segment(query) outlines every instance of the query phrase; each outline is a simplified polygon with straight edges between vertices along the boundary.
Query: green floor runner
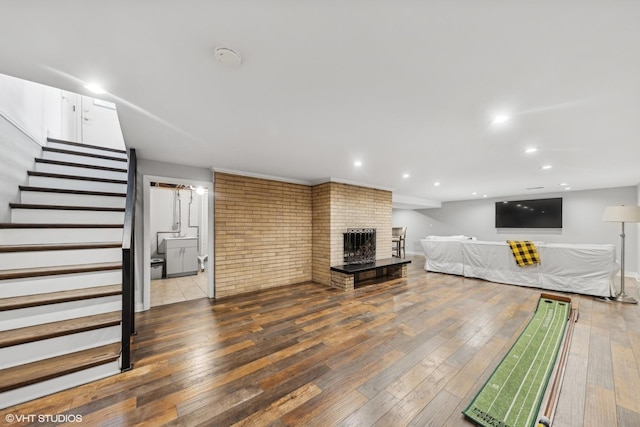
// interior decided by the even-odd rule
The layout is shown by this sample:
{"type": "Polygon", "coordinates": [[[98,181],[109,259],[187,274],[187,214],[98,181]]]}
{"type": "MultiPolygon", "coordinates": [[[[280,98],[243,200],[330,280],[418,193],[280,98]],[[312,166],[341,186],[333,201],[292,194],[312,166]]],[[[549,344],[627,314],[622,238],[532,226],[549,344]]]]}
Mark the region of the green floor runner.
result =
{"type": "Polygon", "coordinates": [[[559,349],[561,345],[570,309],[569,303],[552,299],[540,298],[535,314],[523,332],[471,403],[463,412],[469,419],[482,426],[499,427],[529,427],[535,425],[538,413],[550,375],[553,370],[559,349]]]}

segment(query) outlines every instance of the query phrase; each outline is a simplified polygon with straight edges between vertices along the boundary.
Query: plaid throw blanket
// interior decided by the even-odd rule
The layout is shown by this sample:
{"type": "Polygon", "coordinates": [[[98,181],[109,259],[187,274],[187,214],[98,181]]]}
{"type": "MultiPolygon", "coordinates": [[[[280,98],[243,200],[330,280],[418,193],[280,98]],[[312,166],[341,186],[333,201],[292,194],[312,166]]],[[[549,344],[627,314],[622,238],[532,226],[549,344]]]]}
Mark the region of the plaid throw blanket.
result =
{"type": "Polygon", "coordinates": [[[511,248],[513,254],[516,262],[518,266],[522,267],[535,264],[540,263],[540,259],[537,250],[535,246],[532,242],[528,241],[519,241],[507,240],[507,242],[511,248]]]}

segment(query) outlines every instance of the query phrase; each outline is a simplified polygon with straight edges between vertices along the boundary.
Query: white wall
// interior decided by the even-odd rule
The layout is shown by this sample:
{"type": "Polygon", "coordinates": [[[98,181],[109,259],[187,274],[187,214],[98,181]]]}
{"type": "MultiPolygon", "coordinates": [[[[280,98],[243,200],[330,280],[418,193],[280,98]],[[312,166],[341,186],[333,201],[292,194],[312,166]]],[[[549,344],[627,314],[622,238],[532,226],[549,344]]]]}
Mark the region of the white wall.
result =
{"type": "Polygon", "coordinates": [[[34,158],[40,156],[41,146],[36,143],[3,117],[0,117],[0,150],[3,154],[0,161],[0,194],[0,222],[10,222],[10,213],[9,203],[14,202],[19,202],[19,185],[25,185],[27,182],[27,170],[34,168],[34,158]]]}
{"type": "MultiPolygon", "coordinates": [[[[393,226],[407,226],[407,253],[423,254],[419,240],[428,235],[450,235],[463,234],[476,237],[480,240],[500,240],[517,239],[550,242],[577,243],[615,244],[618,256],[620,255],[620,223],[602,222],[602,216],[606,207],[616,205],[637,205],[639,197],[638,187],[634,186],[619,188],[530,195],[504,198],[443,203],[441,208],[418,210],[393,210],[393,226]],[[508,230],[495,228],[495,202],[501,200],[536,199],[534,198],[563,197],[563,226],[562,230],[540,229],[516,229],[508,230]]],[[[626,269],[629,274],[637,274],[640,263],[639,257],[638,226],[627,226],[626,231],[626,269]]]]}
{"type": "MultiPolygon", "coordinates": [[[[164,238],[180,236],[198,237],[198,251],[202,254],[199,225],[202,221],[201,215],[206,215],[207,211],[202,207],[203,201],[206,207],[206,194],[201,196],[194,191],[187,189],[176,190],[164,187],[150,187],[150,230],[151,238],[150,245],[152,257],[158,253],[158,243],[163,253],[162,244],[164,238]],[[174,197],[177,191],[181,197],[175,199],[176,205],[174,215],[174,197]],[[181,222],[178,216],[180,212],[181,222]],[[169,235],[169,231],[174,232],[169,235]]],[[[206,237],[206,229],[204,232],[206,237]]]]}
{"type": "Polygon", "coordinates": [[[41,145],[46,145],[46,138],[50,136],[59,138],[61,134],[61,90],[5,75],[0,74],[0,115],[13,122],[27,134],[34,139],[41,145]]]}
{"type": "Polygon", "coordinates": [[[0,163],[0,216],[0,222],[10,222],[10,210],[8,204],[12,202],[19,202],[19,185],[27,184],[27,170],[34,168],[34,158],[40,156],[41,146],[46,145],[46,139],[48,135],[54,136],[60,132],[60,111],[61,105],[60,90],[0,74],[0,149],[3,154],[0,163]]]}

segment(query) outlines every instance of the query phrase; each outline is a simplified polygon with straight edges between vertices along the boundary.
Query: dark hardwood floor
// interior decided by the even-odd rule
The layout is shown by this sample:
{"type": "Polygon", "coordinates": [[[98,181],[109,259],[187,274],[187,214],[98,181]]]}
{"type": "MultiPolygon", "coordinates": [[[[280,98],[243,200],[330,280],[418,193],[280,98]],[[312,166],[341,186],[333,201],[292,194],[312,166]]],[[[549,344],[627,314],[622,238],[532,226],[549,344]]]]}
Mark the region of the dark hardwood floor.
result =
{"type": "MultiPolygon", "coordinates": [[[[506,285],[423,271],[424,257],[414,256],[407,278],[358,287],[354,292],[343,292],[310,282],[212,302],[202,299],[157,307],[137,316],[138,335],[133,339],[134,370],[1,411],[0,421],[8,414],[80,414],[84,425],[119,426],[145,425],[268,426],[471,426],[460,414],[497,365],[532,316],[542,290],[506,285]]],[[[607,304],[585,296],[569,295],[581,313],[575,330],[555,422],[555,426],[640,426],[640,306],[607,304]]],[[[637,298],[639,285],[630,279],[626,290],[637,298]]]]}

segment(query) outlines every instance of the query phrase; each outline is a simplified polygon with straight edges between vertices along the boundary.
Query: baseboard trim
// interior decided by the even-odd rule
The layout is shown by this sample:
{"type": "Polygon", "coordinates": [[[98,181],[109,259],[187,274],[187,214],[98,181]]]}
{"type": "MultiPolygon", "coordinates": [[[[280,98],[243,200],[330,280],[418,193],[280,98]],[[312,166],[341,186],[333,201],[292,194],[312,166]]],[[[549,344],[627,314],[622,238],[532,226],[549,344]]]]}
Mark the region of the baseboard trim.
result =
{"type": "MultiPolygon", "coordinates": [[[[640,280],[640,275],[638,272],[634,272],[626,271],[625,273],[625,277],[632,278],[633,278],[638,281],[640,280]]],[[[616,277],[620,277],[620,273],[619,271],[616,275],[616,277]]]]}

